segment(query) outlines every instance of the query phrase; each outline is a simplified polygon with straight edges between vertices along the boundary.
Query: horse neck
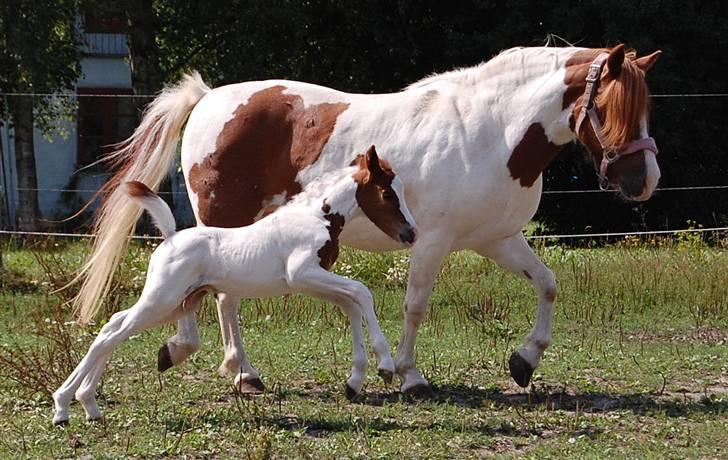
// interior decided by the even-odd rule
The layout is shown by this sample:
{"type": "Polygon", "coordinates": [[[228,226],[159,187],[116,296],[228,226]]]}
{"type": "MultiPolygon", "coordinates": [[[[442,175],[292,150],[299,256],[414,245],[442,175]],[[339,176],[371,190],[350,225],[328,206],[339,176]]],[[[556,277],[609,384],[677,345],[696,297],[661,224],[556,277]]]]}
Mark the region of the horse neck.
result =
{"type": "Polygon", "coordinates": [[[356,200],[356,195],[357,185],[350,173],[344,177],[328,189],[323,200],[322,209],[323,215],[340,215],[344,220],[348,220],[351,215],[358,209],[358,204],[356,200]]]}
{"type": "Polygon", "coordinates": [[[357,187],[352,175],[359,168],[355,167],[349,167],[309,183],[304,191],[295,197],[293,201],[284,207],[293,209],[302,207],[318,215],[337,214],[347,219],[351,216],[358,207],[355,196],[357,187]]]}
{"type": "Polygon", "coordinates": [[[521,125],[524,129],[534,123],[540,123],[547,133],[551,132],[554,142],[561,145],[571,141],[576,137],[569,127],[568,119],[570,112],[567,107],[563,107],[563,96],[567,87],[564,80],[566,61],[581,48],[518,48],[505,51],[488,62],[472,68],[454,72],[449,81],[461,87],[459,93],[463,103],[471,105],[477,123],[483,126],[482,120],[485,116],[494,122],[487,124],[506,132],[521,125]]]}

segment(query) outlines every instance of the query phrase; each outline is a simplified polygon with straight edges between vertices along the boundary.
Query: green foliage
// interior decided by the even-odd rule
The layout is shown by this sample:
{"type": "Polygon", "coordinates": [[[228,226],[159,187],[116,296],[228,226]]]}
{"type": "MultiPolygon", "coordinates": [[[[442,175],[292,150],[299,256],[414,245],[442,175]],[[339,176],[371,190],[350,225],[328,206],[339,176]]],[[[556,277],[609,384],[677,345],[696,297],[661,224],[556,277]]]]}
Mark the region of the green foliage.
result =
{"type": "MultiPolygon", "coordinates": [[[[0,66],[3,70],[0,74],[0,90],[7,93],[54,93],[73,89],[80,74],[80,35],[76,29],[76,16],[81,2],[77,0],[4,0],[0,5],[0,66]]],[[[67,117],[75,111],[75,105],[66,98],[39,97],[34,99],[35,122],[37,127],[47,132],[57,128],[56,120],[60,117],[67,117]]],[[[0,118],[7,119],[9,107],[4,104],[12,105],[14,96],[0,99],[0,118]]]]}

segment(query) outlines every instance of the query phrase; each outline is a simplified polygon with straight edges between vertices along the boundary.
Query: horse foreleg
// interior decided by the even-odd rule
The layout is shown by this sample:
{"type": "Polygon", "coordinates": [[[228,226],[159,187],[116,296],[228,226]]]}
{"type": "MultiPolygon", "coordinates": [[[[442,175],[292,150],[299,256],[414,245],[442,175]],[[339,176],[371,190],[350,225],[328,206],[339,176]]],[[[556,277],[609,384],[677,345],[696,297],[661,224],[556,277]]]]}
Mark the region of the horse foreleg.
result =
{"type": "Polygon", "coordinates": [[[368,360],[363,337],[363,314],[367,317],[372,347],[379,361],[380,376],[383,370],[391,375],[394,368],[388,344],[380,329],[373,311],[373,302],[370,291],[360,282],[351,280],[329,272],[316,265],[303,267],[289,275],[288,285],[295,291],[306,294],[338,305],[347,316],[351,326],[353,352],[351,374],[346,383],[346,395],[348,399],[353,399],[362,389],[368,365],[368,360]],[[362,310],[368,310],[371,306],[371,312],[362,310]]]}
{"type": "Polygon", "coordinates": [[[429,301],[435,280],[444,259],[450,251],[451,246],[448,240],[441,235],[420,236],[411,253],[409,275],[404,307],[404,324],[395,360],[396,371],[402,382],[400,390],[407,394],[420,397],[430,396],[432,391],[427,381],[415,366],[415,347],[418,329],[426,315],[429,301]]]}
{"type": "Polygon", "coordinates": [[[527,387],[534,371],[538,366],[545,350],[551,343],[555,299],[557,294],[557,287],[555,276],[535,254],[521,233],[512,236],[489,244],[475,250],[480,254],[493,260],[504,268],[527,279],[533,284],[538,296],[538,304],[535,323],[532,330],[525,339],[524,344],[512,353],[509,362],[510,373],[515,382],[522,387],[527,387]]]}

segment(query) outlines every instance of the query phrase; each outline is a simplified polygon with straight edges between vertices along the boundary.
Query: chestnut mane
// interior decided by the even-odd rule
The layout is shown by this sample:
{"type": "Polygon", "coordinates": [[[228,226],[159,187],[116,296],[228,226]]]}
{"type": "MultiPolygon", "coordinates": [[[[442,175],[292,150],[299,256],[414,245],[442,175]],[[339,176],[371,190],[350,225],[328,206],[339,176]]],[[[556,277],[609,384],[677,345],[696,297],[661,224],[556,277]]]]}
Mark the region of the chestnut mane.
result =
{"type": "Polygon", "coordinates": [[[628,142],[639,134],[634,131],[639,128],[639,123],[649,112],[650,103],[649,90],[645,81],[645,73],[633,63],[634,53],[627,53],[619,77],[604,85],[603,89],[595,99],[603,120],[602,133],[607,145],[620,146],[628,142]]]}

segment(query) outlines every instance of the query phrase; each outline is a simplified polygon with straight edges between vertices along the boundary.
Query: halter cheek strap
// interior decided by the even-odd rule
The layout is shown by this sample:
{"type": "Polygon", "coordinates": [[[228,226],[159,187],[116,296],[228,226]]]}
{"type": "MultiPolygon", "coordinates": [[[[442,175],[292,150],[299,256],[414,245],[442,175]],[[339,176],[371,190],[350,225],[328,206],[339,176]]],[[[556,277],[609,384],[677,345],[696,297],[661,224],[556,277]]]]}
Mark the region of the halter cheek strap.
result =
{"type": "Polygon", "coordinates": [[[603,69],[609,55],[608,53],[600,53],[590,66],[586,79],[586,86],[580,112],[575,125],[575,132],[578,134],[584,121],[588,118],[593,131],[602,149],[602,159],[597,173],[599,178],[599,185],[602,190],[606,190],[609,185],[607,177],[607,170],[609,165],[614,163],[625,155],[647,150],[657,154],[658,150],[654,138],[646,137],[631,141],[619,147],[607,146],[602,133],[602,125],[596,108],[595,99],[599,86],[603,69]]]}

